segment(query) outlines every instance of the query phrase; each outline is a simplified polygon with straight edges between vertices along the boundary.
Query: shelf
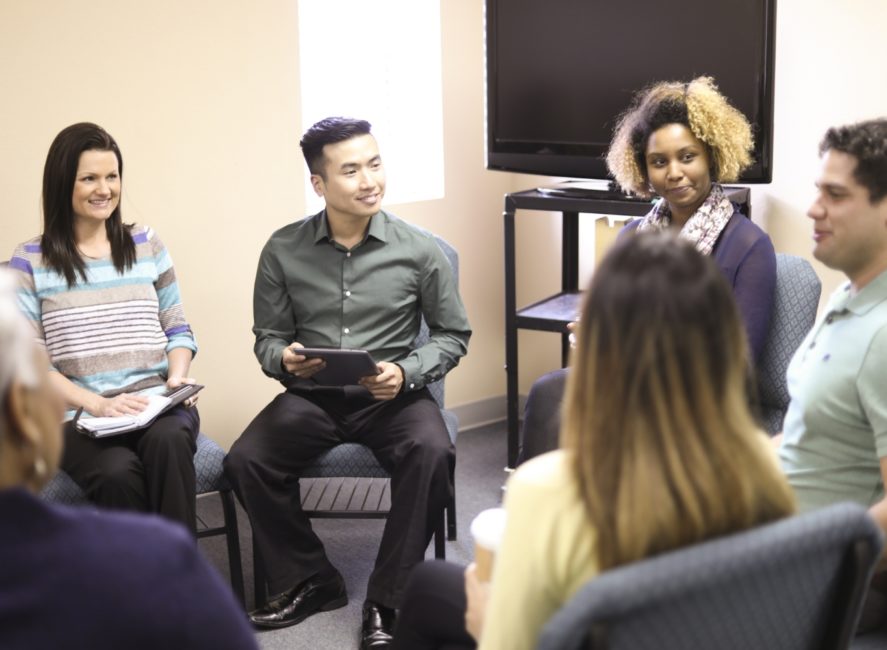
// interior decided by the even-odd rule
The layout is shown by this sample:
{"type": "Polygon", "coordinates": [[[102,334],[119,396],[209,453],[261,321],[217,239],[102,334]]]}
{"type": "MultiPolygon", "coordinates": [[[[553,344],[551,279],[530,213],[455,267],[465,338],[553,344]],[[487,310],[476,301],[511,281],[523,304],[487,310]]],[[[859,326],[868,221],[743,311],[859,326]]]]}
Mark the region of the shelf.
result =
{"type": "Polygon", "coordinates": [[[513,212],[518,209],[545,211],[570,211],[600,214],[613,214],[629,216],[642,216],[649,212],[651,205],[650,200],[641,200],[626,197],[617,193],[607,192],[601,192],[595,198],[557,195],[534,189],[505,195],[505,212],[513,212]]]}
{"type": "Polygon", "coordinates": [[[562,292],[521,309],[517,313],[516,324],[518,328],[564,333],[568,323],[576,320],[581,309],[582,297],[582,292],[562,292]]]}
{"type": "MultiPolygon", "coordinates": [[[[515,467],[519,446],[518,329],[539,330],[561,334],[561,363],[567,364],[570,350],[566,324],[576,319],[581,309],[582,293],[579,289],[579,214],[632,217],[645,215],[651,207],[650,201],[634,199],[607,190],[595,190],[578,193],[558,187],[535,189],[507,194],[504,198],[503,224],[504,229],[505,285],[505,352],[508,467],[515,467]],[[546,212],[561,212],[561,280],[560,293],[520,309],[516,305],[516,273],[517,265],[515,223],[518,211],[523,215],[540,215],[546,212]]],[[[740,210],[750,218],[749,189],[742,187],[725,187],[728,199],[740,205],[740,210]]]]}

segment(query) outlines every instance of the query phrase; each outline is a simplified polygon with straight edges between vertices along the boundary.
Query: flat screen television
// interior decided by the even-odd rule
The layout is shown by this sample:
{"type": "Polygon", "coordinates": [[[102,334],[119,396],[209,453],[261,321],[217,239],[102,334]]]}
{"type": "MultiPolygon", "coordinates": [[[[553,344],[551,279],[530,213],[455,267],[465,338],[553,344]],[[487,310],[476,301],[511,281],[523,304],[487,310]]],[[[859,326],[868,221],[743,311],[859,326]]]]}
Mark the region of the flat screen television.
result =
{"type": "Polygon", "coordinates": [[[776,0],[674,0],[668,3],[651,0],[486,0],[487,167],[491,169],[588,179],[608,179],[604,157],[617,119],[636,90],[661,80],[687,81],[699,75],[712,75],[722,92],[751,122],[755,137],[754,164],[742,177],[741,182],[768,183],[772,176],[773,102],[776,0]]]}

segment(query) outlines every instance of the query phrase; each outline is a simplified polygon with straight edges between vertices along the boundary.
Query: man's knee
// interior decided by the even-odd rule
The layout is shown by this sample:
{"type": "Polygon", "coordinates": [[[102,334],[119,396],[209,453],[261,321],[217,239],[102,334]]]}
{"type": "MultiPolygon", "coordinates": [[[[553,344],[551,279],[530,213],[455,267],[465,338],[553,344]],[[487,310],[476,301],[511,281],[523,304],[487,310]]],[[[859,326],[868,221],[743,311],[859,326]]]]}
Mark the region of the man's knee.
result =
{"type": "Polygon", "coordinates": [[[448,431],[439,411],[435,411],[428,419],[412,439],[413,447],[413,454],[422,456],[432,462],[448,462],[455,456],[455,450],[448,431]]]}
{"type": "Polygon", "coordinates": [[[243,435],[233,443],[223,462],[223,471],[236,487],[248,487],[267,484],[275,466],[274,460],[281,452],[265,445],[262,436],[251,436],[243,435]]]}
{"type": "Polygon", "coordinates": [[[241,480],[248,471],[248,468],[253,457],[242,443],[242,439],[238,439],[233,444],[223,461],[223,470],[226,476],[237,482],[241,480]]]}
{"type": "Polygon", "coordinates": [[[439,485],[442,491],[450,482],[450,477],[455,467],[455,449],[444,426],[441,431],[437,431],[435,435],[423,435],[411,440],[409,450],[404,456],[402,462],[407,466],[403,468],[406,472],[418,471],[429,479],[432,485],[439,485]]]}

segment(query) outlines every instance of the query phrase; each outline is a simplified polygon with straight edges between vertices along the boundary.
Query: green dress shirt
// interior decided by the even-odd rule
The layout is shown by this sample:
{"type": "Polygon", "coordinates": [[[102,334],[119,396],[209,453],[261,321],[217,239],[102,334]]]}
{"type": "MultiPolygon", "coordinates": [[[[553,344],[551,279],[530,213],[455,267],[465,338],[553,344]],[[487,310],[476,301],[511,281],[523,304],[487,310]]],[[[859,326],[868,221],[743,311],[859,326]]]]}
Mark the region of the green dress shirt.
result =
{"type": "Polygon", "coordinates": [[[282,350],[296,340],[306,347],[317,347],[367,350],[376,361],[397,362],[404,370],[404,390],[416,390],[443,377],[466,352],[471,331],[451,267],[432,235],[381,210],[371,218],[365,238],[350,250],[332,241],[324,211],[277,230],[262,249],[254,286],[254,351],[266,375],[282,380],[293,380],[281,366],[282,350]],[[431,333],[429,342],[417,349],[413,348],[423,315],[431,333]]]}

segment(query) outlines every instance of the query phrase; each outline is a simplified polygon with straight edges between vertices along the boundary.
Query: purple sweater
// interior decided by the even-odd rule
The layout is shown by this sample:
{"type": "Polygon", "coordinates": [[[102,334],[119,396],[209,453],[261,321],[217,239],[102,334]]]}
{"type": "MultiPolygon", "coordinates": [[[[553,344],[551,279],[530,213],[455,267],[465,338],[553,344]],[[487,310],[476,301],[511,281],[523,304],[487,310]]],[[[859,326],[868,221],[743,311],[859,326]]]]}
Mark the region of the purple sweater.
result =
{"type": "MultiPolygon", "coordinates": [[[[776,261],[774,249],[769,236],[760,228],[736,209],[734,214],[714,245],[712,257],[732,287],[746,331],[753,358],[758,360],[763,349],[769,326],[773,306],[776,278],[776,261]]],[[[638,219],[627,224],[619,235],[635,231],[642,220],[638,219]]]]}
{"type": "Polygon", "coordinates": [[[245,615],[226,584],[200,554],[193,538],[184,528],[155,516],[121,512],[95,511],[87,507],[66,507],[44,502],[21,488],[0,490],[0,517],[4,523],[0,532],[0,645],[5,650],[26,650],[75,647],[97,650],[179,648],[194,650],[257,650],[257,643],[245,615]]]}

